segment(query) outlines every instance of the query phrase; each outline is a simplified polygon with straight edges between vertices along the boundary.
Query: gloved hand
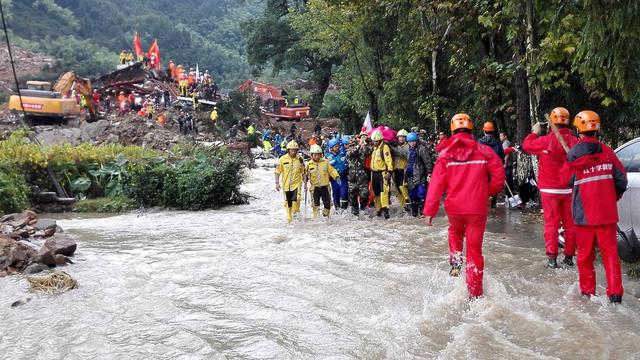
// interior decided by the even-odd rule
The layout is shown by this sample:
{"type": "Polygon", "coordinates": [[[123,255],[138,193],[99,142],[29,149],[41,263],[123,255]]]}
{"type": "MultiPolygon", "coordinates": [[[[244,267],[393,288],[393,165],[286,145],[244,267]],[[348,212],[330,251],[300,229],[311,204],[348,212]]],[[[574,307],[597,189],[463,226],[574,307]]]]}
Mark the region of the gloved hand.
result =
{"type": "Polygon", "coordinates": [[[337,185],[340,186],[341,184],[341,179],[339,178],[337,178],[334,180],[337,185]]]}
{"type": "Polygon", "coordinates": [[[541,134],[542,126],[540,122],[536,122],[532,127],[532,133],[539,135],[541,134]]]}
{"type": "Polygon", "coordinates": [[[391,174],[390,172],[386,172],[386,174],[384,176],[384,180],[388,182],[391,180],[391,174]]]}

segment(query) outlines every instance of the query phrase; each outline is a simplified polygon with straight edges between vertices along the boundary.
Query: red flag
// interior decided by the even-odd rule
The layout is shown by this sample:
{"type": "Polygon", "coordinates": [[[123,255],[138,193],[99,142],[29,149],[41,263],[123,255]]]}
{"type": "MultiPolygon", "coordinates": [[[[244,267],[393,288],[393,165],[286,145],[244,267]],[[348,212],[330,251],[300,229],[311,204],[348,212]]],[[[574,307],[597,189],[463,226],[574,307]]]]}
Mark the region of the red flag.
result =
{"type": "Polygon", "coordinates": [[[151,46],[147,54],[147,56],[150,60],[150,68],[154,68],[159,69],[161,68],[160,53],[159,47],[157,41],[157,39],[154,39],[154,41],[151,46]]]}
{"type": "Polygon", "coordinates": [[[369,132],[373,129],[372,124],[370,113],[368,112],[365,119],[363,124],[361,128],[361,132],[369,132]]]}
{"type": "Polygon", "coordinates": [[[137,32],[135,32],[133,44],[134,50],[136,57],[137,58],[143,55],[144,54],[142,48],[140,40],[137,32]]]}

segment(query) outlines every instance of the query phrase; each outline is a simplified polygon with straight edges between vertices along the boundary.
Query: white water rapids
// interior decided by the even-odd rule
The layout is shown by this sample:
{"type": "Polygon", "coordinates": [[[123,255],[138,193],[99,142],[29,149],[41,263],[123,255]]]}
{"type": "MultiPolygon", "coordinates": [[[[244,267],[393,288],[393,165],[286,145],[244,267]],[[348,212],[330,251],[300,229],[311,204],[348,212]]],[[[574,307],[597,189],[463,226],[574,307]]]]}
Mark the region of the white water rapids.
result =
{"type": "Polygon", "coordinates": [[[490,217],[483,248],[485,257],[485,298],[469,302],[464,277],[448,277],[446,219],[440,215],[434,228],[425,227],[424,220],[398,216],[396,204],[390,220],[342,215],[326,220],[311,220],[309,208],[306,221],[287,226],[282,207],[282,195],[274,191],[272,169],[260,167],[249,174],[243,189],[255,197],[250,204],[206,212],[158,211],[94,218],[71,217],[58,223],[79,242],[74,264],[65,268],[79,283],[79,289],[53,296],[30,294],[23,275],[0,278],[0,359],[8,359],[344,359],[498,359],[640,359],[640,282],[623,276],[626,292],[621,306],[610,305],[604,293],[605,283],[601,263],[597,263],[599,296],[589,299],[580,296],[576,269],[546,270],[541,226],[536,215],[499,211],[490,217]],[[33,301],[16,308],[9,307],[13,301],[30,297],[33,301]]]}

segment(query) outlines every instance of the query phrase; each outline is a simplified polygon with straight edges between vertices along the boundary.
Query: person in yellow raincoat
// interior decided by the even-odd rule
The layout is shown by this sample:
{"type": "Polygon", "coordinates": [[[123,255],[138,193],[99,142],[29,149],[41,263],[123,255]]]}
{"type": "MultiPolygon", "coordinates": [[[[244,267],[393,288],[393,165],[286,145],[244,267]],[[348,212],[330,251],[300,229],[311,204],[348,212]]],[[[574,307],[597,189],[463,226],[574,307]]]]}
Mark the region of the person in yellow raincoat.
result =
{"type": "Polygon", "coordinates": [[[216,126],[218,118],[217,106],[216,108],[214,105],[214,107],[210,114],[210,120],[211,120],[213,125],[216,126]]]}
{"type": "Polygon", "coordinates": [[[371,177],[375,206],[377,210],[377,216],[382,216],[386,219],[390,218],[389,211],[389,198],[390,182],[394,167],[390,147],[383,140],[383,135],[381,131],[377,130],[372,133],[371,137],[374,149],[371,156],[371,177]]]}
{"type": "MultiPolygon", "coordinates": [[[[292,222],[294,215],[300,211],[301,188],[303,184],[303,178],[305,174],[305,166],[303,158],[298,154],[299,146],[296,141],[290,141],[287,145],[287,154],[280,157],[279,162],[275,170],[275,187],[276,191],[283,190],[284,196],[284,205],[288,223],[292,222]],[[282,184],[279,182],[282,177],[282,184]]],[[[304,190],[306,193],[306,182],[304,182],[304,190]]]]}
{"type": "Polygon", "coordinates": [[[407,211],[412,210],[407,207],[409,199],[409,194],[407,185],[405,179],[405,169],[407,165],[409,148],[408,142],[406,140],[408,133],[406,130],[402,129],[397,133],[397,147],[391,149],[393,153],[393,158],[394,170],[393,177],[397,192],[397,196],[401,207],[407,211]]]}
{"type": "Polygon", "coordinates": [[[323,150],[319,145],[315,144],[310,148],[311,160],[307,163],[306,170],[305,184],[308,179],[311,185],[311,191],[313,202],[313,214],[316,218],[319,213],[320,200],[321,198],[324,206],[323,212],[323,216],[328,217],[330,213],[331,205],[331,191],[329,188],[330,180],[340,181],[340,176],[336,169],[330,165],[329,161],[323,158],[323,150]]]}

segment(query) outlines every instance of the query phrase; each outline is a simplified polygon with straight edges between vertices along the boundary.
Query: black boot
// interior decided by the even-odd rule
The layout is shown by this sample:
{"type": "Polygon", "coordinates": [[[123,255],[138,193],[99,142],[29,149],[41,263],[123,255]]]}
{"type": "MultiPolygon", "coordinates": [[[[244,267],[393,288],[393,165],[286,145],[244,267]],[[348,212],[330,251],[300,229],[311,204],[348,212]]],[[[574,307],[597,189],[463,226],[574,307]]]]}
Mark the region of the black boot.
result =
{"type": "Polygon", "coordinates": [[[383,212],[384,219],[389,219],[390,217],[389,210],[388,208],[384,208],[383,210],[382,208],[383,212]]]}
{"type": "Polygon", "coordinates": [[[622,299],[622,295],[610,295],[609,298],[610,302],[614,304],[621,304],[622,299]]]}
{"type": "Polygon", "coordinates": [[[368,202],[368,197],[366,198],[361,198],[360,201],[360,210],[365,210],[367,208],[368,202]]]}
{"type": "Polygon", "coordinates": [[[376,215],[377,217],[381,217],[383,212],[382,208],[381,210],[380,208],[378,211],[377,209],[376,215]]]}
{"type": "Polygon", "coordinates": [[[546,267],[550,269],[556,269],[559,267],[557,263],[557,261],[555,257],[550,257],[548,258],[548,262],[546,266],[546,267]]]}
{"type": "Polygon", "coordinates": [[[569,266],[574,266],[573,257],[574,256],[565,256],[562,262],[566,265],[569,266]]]}
{"type": "Polygon", "coordinates": [[[359,214],[359,207],[357,206],[352,206],[351,209],[351,211],[354,216],[358,216],[359,214]]]}
{"type": "Polygon", "coordinates": [[[413,217],[417,217],[418,215],[418,211],[419,203],[417,201],[413,201],[411,204],[411,212],[413,217]]]}

